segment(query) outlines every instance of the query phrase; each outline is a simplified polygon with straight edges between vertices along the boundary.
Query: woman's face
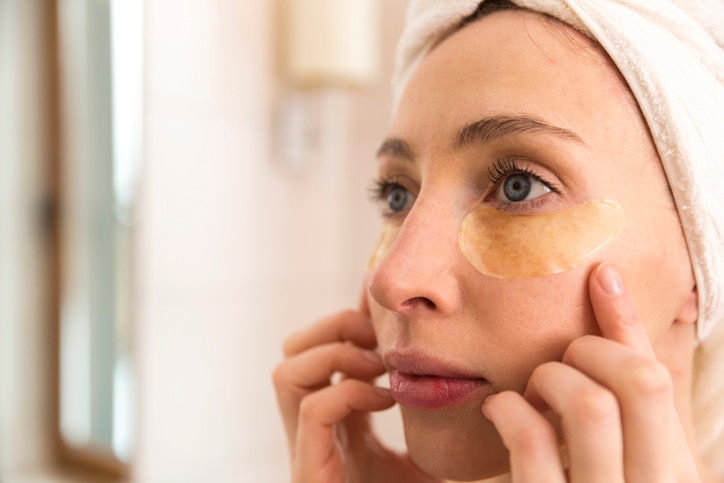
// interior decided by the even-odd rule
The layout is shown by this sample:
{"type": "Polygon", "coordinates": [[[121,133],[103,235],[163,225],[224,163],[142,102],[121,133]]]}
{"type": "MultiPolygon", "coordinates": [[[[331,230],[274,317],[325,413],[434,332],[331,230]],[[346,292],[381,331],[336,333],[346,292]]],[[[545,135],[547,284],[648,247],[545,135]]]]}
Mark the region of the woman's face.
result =
{"type": "MultiPolygon", "coordinates": [[[[639,308],[654,343],[677,317],[694,284],[681,229],[655,149],[632,96],[608,60],[576,32],[532,13],[507,11],[492,14],[459,30],[440,44],[421,63],[406,87],[388,136],[379,151],[379,180],[386,229],[368,270],[369,305],[381,352],[390,371],[392,389],[401,407],[409,452],[418,465],[431,474],[460,480],[482,478],[507,470],[507,455],[495,430],[480,411],[486,395],[508,389],[522,392],[533,369],[544,361],[559,360],[570,341],[584,334],[599,332],[588,300],[587,279],[593,266],[607,259],[615,263],[639,308]],[[527,217],[560,212],[600,199],[612,200],[626,215],[622,230],[604,250],[571,270],[517,279],[514,272],[494,276],[478,271],[459,246],[460,229],[467,215],[486,206],[514,216],[506,219],[509,227],[527,217]]],[[[574,249],[580,235],[562,225],[556,237],[574,249]]],[[[514,248],[480,252],[479,257],[521,258],[514,248]]],[[[549,249],[537,229],[529,234],[533,251],[549,249]]]]}

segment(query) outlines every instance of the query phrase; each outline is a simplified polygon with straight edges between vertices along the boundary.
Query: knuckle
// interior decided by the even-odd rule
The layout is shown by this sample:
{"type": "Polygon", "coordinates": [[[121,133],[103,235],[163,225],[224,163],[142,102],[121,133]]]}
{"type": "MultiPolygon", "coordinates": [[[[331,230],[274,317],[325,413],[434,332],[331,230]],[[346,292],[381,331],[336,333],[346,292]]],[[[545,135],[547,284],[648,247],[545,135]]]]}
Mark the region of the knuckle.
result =
{"type": "Polygon", "coordinates": [[[349,356],[349,347],[341,343],[329,343],[316,349],[319,356],[318,362],[324,369],[327,374],[331,375],[343,369],[345,365],[345,362],[349,356]]]}
{"type": "Polygon", "coordinates": [[[355,350],[354,346],[338,342],[327,345],[327,355],[331,369],[338,369],[355,350]]]}
{"type": "Polygon", "coordinates": [[[528,455],[532,455],[544,450],[551,438],[550,430],[546,427],[541,425],[527,425],[510,435],[509,440],[509,444],[518,451],[528,455]]]}
{"type": "Polygon", "coordinates": [[[275,366],[272,372],[272,380],[277,390],[286,386],[289,380],[289,364],[285,362],[281,362],[275,366]]]}
{"type": "Polygon", "coordinates": [[[353,395],[357,390],[359,385],[359,381],[352,379],[343,379],[336,385],[336,389],[338,392],[340,398],[347,398],[353,395]]]}
{"type": "Polygon", "coordinates": [[[319,407],[318,398],[314,397],[313,398],[314,394],[311,394],[301,399],[299,406],[299,420],[312,421],[318,419],[319,407]]]}
{"type": "Polygon", "coordinates": [[[572,404],[576,420],[587,424],[598,425],[604,425],[618,419],[619,415],[619,407],[617,399],[612,393],[607,390],[597,386],[592,386],[581,389],[572,404]]]}
{"type": "Polygon", "coordinates": [[[351,324],[354,326],[353,322],[357,320],[357,313],[353,310],[349,309],[345,309],[338,312],[331,316],[328,320],[329,323],[333,324],[338,340],[345,340],[351,324]]]}
{"type": "Polygon", "coordinates": [[[358,313],[351,309],[344,309],[337,314],[337,317],[341,319],[345,319],[354,318],[357,314],[358,313]]]}
{"type": "Polygon", "coordinates": [[[627,371],[626,378],[628,384],[632,391],[640,397],[653,398],[669,397],[673,391],[673,384],[670,374],[664,365],[654,360],[644,360],[636,363],[627,371]]]}

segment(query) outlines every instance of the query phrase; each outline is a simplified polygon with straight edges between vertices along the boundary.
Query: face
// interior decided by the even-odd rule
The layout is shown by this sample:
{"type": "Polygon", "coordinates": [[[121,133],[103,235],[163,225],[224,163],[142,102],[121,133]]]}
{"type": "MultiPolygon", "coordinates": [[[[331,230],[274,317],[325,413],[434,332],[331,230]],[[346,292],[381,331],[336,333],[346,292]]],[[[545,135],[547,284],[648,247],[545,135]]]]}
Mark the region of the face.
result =
{"type": "Polygon", "coordinates": [[[379,152],[380,195],[384,221],[382,237],[368,267],[368,301],[381,352],[390,371],[392,392],[400,404],[409,451],[415,462],[430,474],[460,480],[481,479],[507,470],[507,454],[495,430],[481,414],[481,403],[488,394],[505,390],[522,392],[533,369],[544,361],[559,360],[570,341],[584,334],[599,332],[587,294],[587,279],[594,265],[609,259],[619,268],[627,288],[633,294],[653,342],[663,335],[676,318],[694,283],[678,218],[650,136],[630,92],[608,59],[576,32],[529,12],[498,12],[466,26],[436,46],[416,70],[403,95],[388,135],[379,152]],[[561,270],[525,270],[553,256],[551,238],[562,253],[579,247],[582,230],[574,231],[568,215],[607,202],[624,215],[615,228],[602,227],[609,242],[561,270]],[[478,241],[495,232],[501,243],[460,248],[465,232],[478,241]],[[548,218],[556,220],[554,234],[542,235],[537,221],[548,218]],[[503,268],[496,274],[487,269],[486,258],[503,268]]]}

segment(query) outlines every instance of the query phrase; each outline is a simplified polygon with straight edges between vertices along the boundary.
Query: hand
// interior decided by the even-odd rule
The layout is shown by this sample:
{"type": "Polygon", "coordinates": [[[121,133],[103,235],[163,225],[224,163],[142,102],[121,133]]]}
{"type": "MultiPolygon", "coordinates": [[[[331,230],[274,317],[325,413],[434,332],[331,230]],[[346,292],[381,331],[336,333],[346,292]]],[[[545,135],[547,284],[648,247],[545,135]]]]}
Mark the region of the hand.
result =
{"type": "Polygon", "coordinates": [[[602,335],[581,337],[570,344],[561,362],[546,363],[535,369],[523,395],[510,391],[491,396],[483,405],[483,413],[496,427],[509,451],[513,482],[606,482],[700,482],[695,462],[674,404],[672,377],[665,365],[657,359],[638,313],[617,272],[610,264],[602,264],[593,271],[589,283],[590,298],[602,335]]]}
{"type": "Polygon", "coordinates": [[[420,471],[406,455],[397,455],[384,447],[371,431],[368,412],[384,410],[395,404],[388,389],[373,386],[373,379],[385,372],[381,359],[375,351],[376,340],[365,305],[360,312],[346,311],[322,320],[290,337],[284,345],[285,360],[275,368],[274,379],[278,402],[285,426],[290,451],[292,479],[293,483],[391,482],[430,482],[434,481],[420,471]],[[339,383],[333,384],[331,379],[336,372],[343,376],[339,383]]]}

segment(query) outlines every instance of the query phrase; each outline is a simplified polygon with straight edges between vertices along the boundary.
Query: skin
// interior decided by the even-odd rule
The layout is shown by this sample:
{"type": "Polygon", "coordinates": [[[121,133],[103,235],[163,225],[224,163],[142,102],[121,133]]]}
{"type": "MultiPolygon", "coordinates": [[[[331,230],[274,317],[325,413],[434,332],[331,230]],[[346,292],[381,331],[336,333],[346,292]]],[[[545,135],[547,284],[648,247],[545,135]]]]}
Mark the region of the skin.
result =
{"type": "Polygon", "coordinates": [[[474,480],[510,472],[513,482],[700,481],[691,427],[690,390],[696,316],[696,290],[682,232],[655,149],[634,100],[608,59],[572,29],[555,25],[534,13],[498,12],[460,29],[435,48],[414,73],[399,104],[388,138],[404,142],[404,151],[387,142],[379,152],[379,177],[409,192],[404,209],[394,210],[383,203],[385,223],[396,227],[389,248],[369,268],[361,308],[328,317],[290,337],[285,344],[285,360],[275,369],[274,382],[289,441],[293,482],[474,480]],[[458,231],[465,216],[483,204],[514,212],[543,213],[567,209],[593,199],[612,199],[622,205],[627,221],[615,243],[584,266],[554,275],[524,279],[496,279],[479,273],[459,250],[458,231]],[[373,386],[373,380],[388,369],[388,357],[392,352],[424,354],[488,380],[489,387],[480,397],[451,407],[429,411],[401,406],[409,455],[392,454],[378,443],[368,424],[367,415],[395,404],[387,390],[373,386]],[[529,132],[461,146],[454,141],[461,127],[484,117],[524,114],[576,133],[578,140],[545,132],[529,132]],[[488,179],[489,168],[506,156],[519,156],[523,167],[557,188],[522,204],[501,204],[500,192],[488,179]],[[330,381],[336,371],[346,375],[337,385],[330,381]]]}

